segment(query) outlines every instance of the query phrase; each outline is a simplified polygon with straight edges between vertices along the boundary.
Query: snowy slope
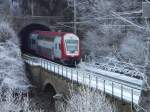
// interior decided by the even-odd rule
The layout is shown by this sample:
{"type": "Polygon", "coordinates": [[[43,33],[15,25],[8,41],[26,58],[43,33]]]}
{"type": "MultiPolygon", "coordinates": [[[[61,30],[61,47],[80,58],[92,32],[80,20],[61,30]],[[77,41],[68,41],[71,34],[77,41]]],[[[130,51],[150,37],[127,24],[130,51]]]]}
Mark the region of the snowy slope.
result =
{"type": "Polygon", "coordinates": [[[21,52],[19,46],[19,42],[15,33],[10,27],[8,24],[3,22],[4,23],[0,23],[0,74],[1,86],[5,86],[9,88],[20,89],[25,90],[30,86],[27,79],[25,75],[24,66],[21,56],[21,52]]]}

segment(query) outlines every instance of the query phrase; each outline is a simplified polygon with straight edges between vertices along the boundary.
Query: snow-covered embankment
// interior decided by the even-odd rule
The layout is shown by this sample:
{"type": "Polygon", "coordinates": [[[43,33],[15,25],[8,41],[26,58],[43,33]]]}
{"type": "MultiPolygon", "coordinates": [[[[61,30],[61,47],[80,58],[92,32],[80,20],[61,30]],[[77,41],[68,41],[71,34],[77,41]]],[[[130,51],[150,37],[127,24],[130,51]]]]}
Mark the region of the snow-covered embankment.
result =
{"type": "Polygon", "coordinates": [[[28,102],[28,98],[23,98],[20,93],[25,92],[27,92],[30,85],[25,75],[24,65],[22,60],[21,57],[21,52],[19,46],[19,41],[15,32],[14,31],[7,22],[0,22],[0,108],[1,106],[0,111],[3,112],[13,111],[18,112],[21,110],[27,110],[29,106],[28,102]],[[19,95],[18,96],[14,96],[14,93],[19,93],[19,95]],[[21,101],[22,103],[19,102],[21,101]]]}

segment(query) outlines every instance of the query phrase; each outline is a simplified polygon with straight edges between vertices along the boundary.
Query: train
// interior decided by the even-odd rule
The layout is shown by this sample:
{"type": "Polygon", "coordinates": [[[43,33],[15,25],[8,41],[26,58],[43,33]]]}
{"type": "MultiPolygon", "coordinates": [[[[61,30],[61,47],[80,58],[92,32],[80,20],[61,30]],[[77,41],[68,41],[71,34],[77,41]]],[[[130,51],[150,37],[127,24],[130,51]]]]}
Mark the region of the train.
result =
{"type": "Polygon", "coordinates": [[[32,32],[29,37],[28,46],[32,53],[33,53],[39,56],[50,60],[56,62],[60,63],[64,65],[67,65],[74,66],[78,64],[79,64],[81,56],[80,55],[80,41],[78,36],[72,33],[64,32],[60,32],[42,31],[37,31],[39,30],[32,32]]]}

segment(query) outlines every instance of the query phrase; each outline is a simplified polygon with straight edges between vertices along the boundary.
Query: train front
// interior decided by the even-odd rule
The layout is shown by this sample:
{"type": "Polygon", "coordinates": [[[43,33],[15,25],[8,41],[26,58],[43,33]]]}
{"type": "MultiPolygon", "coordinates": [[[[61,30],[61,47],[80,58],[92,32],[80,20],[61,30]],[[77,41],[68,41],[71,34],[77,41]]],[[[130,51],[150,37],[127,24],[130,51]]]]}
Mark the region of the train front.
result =
{"type": "Polygon", "coordinates": [[[65,58],[64,63],[68,65],[75,65],[79,63],[80,61],[80,45],[79,38],[75,35],[71,33],[68,33],[64,35],[64,39],[62,40],[64,40],[64,44],[65,58]]]}

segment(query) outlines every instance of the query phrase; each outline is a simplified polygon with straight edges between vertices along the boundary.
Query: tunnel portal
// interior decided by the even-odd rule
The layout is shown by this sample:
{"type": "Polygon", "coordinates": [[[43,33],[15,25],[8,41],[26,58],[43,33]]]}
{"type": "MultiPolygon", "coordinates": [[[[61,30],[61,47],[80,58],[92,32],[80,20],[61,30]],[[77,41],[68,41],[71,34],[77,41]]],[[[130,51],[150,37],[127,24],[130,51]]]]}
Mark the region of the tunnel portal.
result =
{"type": "Polygon", "coordinates": [[[29,36],[33,31],[37,30],[46,31],[50,31],[50,28],[47,26],[39,24],[31,24],[26,26],[18,33],[20,34],[18,34],[20,38],[20,42],[21,46],[20,45],[22,53],[26,53],[31,51],[28,49],[28,40],[29,36]]]}

